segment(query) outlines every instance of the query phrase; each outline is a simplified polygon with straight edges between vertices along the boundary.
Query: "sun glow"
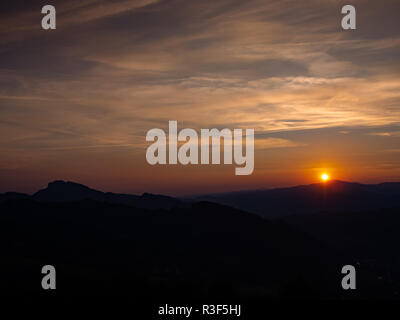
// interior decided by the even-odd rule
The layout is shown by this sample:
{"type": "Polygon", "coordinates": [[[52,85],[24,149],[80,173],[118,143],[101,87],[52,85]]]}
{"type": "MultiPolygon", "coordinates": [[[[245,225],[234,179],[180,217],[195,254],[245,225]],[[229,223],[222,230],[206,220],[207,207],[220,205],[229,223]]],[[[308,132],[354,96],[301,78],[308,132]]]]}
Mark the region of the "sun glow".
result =
{"type": "Polygon", "coordinates": [[[330,178],[328,174],[327,173],[323,173],[321,176],[321,178],[324,182],[329,180],[330,178]]]}

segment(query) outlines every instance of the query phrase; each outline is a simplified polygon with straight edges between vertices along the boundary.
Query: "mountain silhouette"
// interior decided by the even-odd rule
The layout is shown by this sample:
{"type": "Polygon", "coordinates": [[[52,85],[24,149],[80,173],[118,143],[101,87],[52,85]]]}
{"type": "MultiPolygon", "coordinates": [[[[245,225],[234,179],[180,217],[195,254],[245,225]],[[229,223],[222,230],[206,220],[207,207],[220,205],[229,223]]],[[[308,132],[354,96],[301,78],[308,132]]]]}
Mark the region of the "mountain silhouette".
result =
{"type": "Polygon", "coordinates": [[[0,276],[3,292],[14,294],[40,294],[41,267],[49,263],[57,267],[57,282],[62,290],[56,290],[59,295],[126,295],[158,302],[167,299],[262,299],[310,299],[399,298],[400,286],[400,239],[398,231],[400,227],[400,208],[373,210],[374,206],[383,208],[398,204],[399,183],[371,185],[333,181],[329,183],[259,191],[252,191],[206,196],[218,201],[229,201],[258,210],[262,216],[226,205],[192,199],[185,202],[169,197],[148,194],[136,195],[105,193],[73,182],[55,181],[33,195],[17,193],[0,194],[0,247],[1,253],[0,276]],[[354,292],[341,290],[341,268],[348,264],[357,267],[357,288],[354,292]]]}
{"type": "Polygon", "coordinates": [[[0,202],[10,200],[26,199],[30,199],[32,197],[27,194],[15,192],[7,192],[3,194],[0,194],[0,202]]]}
{"type": "Polygon", "coordinates": [[[326,211],[346,211],[351,212],[376,210],[381,209],[400,208],[400,183],[396,182],[375,184],[362,184],[335,180],[329,182],[275,189],[242,191],[189,197],[179,199],[172,197],[147,193],[141,195],[121,194],[109,192],[102,192],[78,183],[59,180],[48,183],[47,187],[31,195],[21,193],[11,192],[0,194],[0,201],[16,199],[31,199],[41,202],[63,202],[78,201],[87,199],[117,204],[123,204],[148,209],[171,208],[175,206],[184,206],[191,202],[207,201],[226,205],[249,212],[259,214],[267,218],[276,218],[290,215],[326,211]]]}
{"type": "Polygon", "coordinates": [[[142,208],[154,209],[161,208],[170,208],[174,206],[182,205],[182,202],[177,199],[167,196],[145,193],[140,196],[127,194],[120,194],[109,192],[103,192],[93,189],[81,184],[73,182],[67,182],[60,180],[56,180],[56,181],[48,183],[48,186],[44,189],[38,191],[31,196],[20,193],[7,193],[0,195],[0,201],[15,199],[32,199],[41,202],[67,202],[84,200],[88,199],[93,200],[118,204],[124,204],[142,208]]]}
{"type": "Polygon", "coordinates": [[[40,201],[52,201],[56,202],[71,201],[77,201],[87,199],[100,200],[100,201],[104,200],[105,193],[90,188],[81,184],[76,183],[72,182],[66,182],[61,180],[57,180],[48,184],[47,188],[40,190],[33,195],[33,198],[40,201]]]}
{"type": "Polygon", "coordinates": [[[326,211],[347,211],[352,212],[374,210],[389,208],[400,208],[400,183],[396,182],[375,184],[364,184],[340,181],[336,180],[322,183],[264,190],[254,190],[204,195],[182,198],[177,198],[147,193],[141,195],[121,194],[109,192],[102,192],[78,183],[59,180],[48,183],[47,187],[31,195],[21,193],[11,192],[0,194],[0,201],[15,199],[31,199],[42,202],[63,202],[78,201],[88,199],[117,204],[123,204],[147,209],[170,208],[177,206],[184,206],[191,202],[206,201],[222,204],[260,215],[267,218],[276,218],[290,215],[326,211]]]}
{"type": "Polygon", "coordinates": [[[246,191],[205,195],[197,197],[191,199],[196,201],[205,200],[227,205],[251,212],[256,213],[268,218],[273,218],[296,214],[324,211],[352,211],[373,210],[385,208],[400,208],[400,183],[385,183],[368,185],[364,184],[339,181],[336,180],[323,183],[265,190],[246,191]]]}

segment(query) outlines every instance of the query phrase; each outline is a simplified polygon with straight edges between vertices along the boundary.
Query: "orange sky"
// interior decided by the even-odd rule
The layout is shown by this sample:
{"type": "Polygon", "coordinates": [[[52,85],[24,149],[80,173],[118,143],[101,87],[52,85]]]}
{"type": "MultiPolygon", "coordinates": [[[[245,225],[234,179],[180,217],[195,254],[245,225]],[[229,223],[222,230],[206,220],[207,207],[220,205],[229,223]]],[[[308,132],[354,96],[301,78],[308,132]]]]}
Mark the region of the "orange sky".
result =
{"type": "Polygon", "coordinates": [[[329,172],[334,179],[365,182],[400,181],[400,28],[398,16],[400,2],[392,0],[374,1],[352,0],[357,10],[357,30],[343,31],[340,25],[340,9],[347,1],[323,0],[298,1],[290,0],[222,0],[218,1],[154,0],[130,1],[72,0],[52,2],[57,10],[57,30],[45,31],[40,29],[41,1],[32,1],[24,8],[9,0],[2,3],[0,39],[0,192],[15,191],[33,192],[55,179],[71,180],[107,191],[139,193],[152,192],[172,195],[283,186],[315,182],[323,171],[329,172]],[[250,177],[234,176],[234,166],[150,166],[145,161],[146,132],[153,128],[167,129],[169,120],[178,120],[178,128],[255,128],[255,171],[250,177]]]}

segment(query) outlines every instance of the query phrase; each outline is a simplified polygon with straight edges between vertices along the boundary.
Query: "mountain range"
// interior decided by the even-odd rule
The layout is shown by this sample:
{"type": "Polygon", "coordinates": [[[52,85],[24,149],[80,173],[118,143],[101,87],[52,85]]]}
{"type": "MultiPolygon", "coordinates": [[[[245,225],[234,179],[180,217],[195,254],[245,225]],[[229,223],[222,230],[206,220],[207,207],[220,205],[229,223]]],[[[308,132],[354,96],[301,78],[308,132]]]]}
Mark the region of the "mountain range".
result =
{"type": "Polygon", "coordinates": [[[57,181],[50,182],[47,187],[31,195],[21,193],[11,192],[0,194],[0,201],[15,199],[30,199],[41,202],[69,202],[89,199],[109,203],[130,205],[141,208],[153,209],[162,208],[168,208],[182,204],[179,200],[171,197],[160,195],[156,195],[148,193],[144,193],[141,195],[121,194],[109,192],[103,192],[93,189],[81,184],[73,182],[67,182],[60,180],[55,180],[57,181]]]}
{"type": "Polygon", "coordinates": [[[17,295],[44,294],[41,288],[41,267],[47,264],[56,265],[57,271],[58,295],[124,295],[153,301],[171,299],[187,300],[222,299],[309,299],[400,298],[400,210],[398,206],[399,183],[367,185],[334,181],[328,183],[269,190],[241,192],[180,199],[150,194],[136,195],[104,193],[73,182],[56,181],[34,194],[8,193],[0,195],[0,280],[2,293],[17,295]],[[341,268],[346,264],[355,265],[357,272],[357,291],[341,291],[341,268]],[[214,202],[227,202],[250,209],[244,210],[214,202]]]}
{"type": "Polygon", "coordinates": [[[11,192],[0,194],[0,201],[11,199],[30,199],[41,202],[67,202],[84,200],[88,199],[116,204],[123,204],[141,208],[151,209],[170,208],[177,206],[182,206],[201,201],[206,201],[226,205],[249,212],[258,214],[266,218],[277,218],[292,215],[328,211],[332,212],[343,211],[353,212],[395,208],[400,208],[400,182],[373,184],[364,184],[340,181],[336,180],[327,182],[283,188],[223,193],[177,198],[147,193],[141,195],[121,194],[109,192],[102,192],[77,183],[58,180],[49,183],[47,187],[31,195],[11,192]]]}
{"type": "Polygon", "coordinates": [[[280,188],[265,190],[244,191],[205,195],[188,198],[194,201],[210,201],[227,205],[250,212],[259,214],[264,217],[269,218],[276,218],[291,215],[327,211],[333,212],[342,211],[354,212],[361,211],[368,211],[387,208],[400,208],[400,183],[396,182],[375,184],[362,184],[335,180],[327,182],[284,188],[280,188]]]}

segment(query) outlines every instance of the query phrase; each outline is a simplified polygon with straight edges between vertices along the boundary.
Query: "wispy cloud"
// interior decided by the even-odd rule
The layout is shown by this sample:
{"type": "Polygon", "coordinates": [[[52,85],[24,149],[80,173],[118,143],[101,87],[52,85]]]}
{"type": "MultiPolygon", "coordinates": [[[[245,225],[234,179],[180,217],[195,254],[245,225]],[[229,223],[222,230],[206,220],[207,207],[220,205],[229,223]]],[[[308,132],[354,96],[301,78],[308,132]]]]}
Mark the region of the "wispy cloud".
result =
{"type": "Polygon", "coordinates": [[[397,132],[373,132],[367,133],[370,135],[376,136],[389,137],[400,137],[400,131],[395,131],[397,132]]]}

